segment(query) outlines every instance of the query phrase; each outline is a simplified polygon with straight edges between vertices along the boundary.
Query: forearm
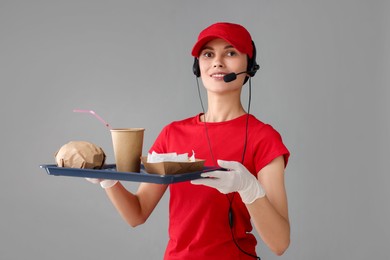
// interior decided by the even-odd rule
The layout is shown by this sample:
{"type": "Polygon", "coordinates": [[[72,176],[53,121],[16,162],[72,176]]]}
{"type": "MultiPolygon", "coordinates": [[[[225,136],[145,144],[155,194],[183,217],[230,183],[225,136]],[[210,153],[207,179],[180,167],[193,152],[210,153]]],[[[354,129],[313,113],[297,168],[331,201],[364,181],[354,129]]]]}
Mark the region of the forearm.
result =
{"type": "Polygon", "coordinates": [[[274,253],[278,255],[282,255],[288,247],[290,243],[290,225],[287,217],[282,216],[274,207],[270,202],[266,196],[256,200],[251,204],[247,204],[247,208],[251,216],[251,218],[255,228],[261,237],[264,242],[274,253]]]}
{"type": "Polygon", "coordinates": [[[110,188],[105,189],[106,193],[110,200],[121,216],[127,223],[133,227],[137,226],[145,222],[146,218],[143,216],[140,203],[138,197],[127,190],[123,186],[119,181],[117,184],[110,188]]]}
{"type": "Polygon", "coordinates": [[[122,184],[119,182],[110,188],[105,189],[108,196],[111,201],[124,220],[130,225],[134,227],[144,223],[148,218],[162,197],[166,190],[168,186],[167,185],[148,183],[141,183],[138,189],[136,194],[134,194],[125,189],[122,184]]]}

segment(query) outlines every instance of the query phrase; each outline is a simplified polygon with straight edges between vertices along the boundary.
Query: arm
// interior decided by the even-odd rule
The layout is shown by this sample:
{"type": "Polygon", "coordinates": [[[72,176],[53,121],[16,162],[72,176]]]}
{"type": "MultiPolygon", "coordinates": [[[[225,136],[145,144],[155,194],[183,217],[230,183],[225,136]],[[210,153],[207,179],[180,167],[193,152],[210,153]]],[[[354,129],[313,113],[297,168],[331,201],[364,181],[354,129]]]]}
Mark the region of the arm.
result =
{"type": "Polygon", "coordinates": [[[218,165],[229,171],[216,171],[203,173],[201,177],[209,177],[190,181],[194,184],[201,184],[215,188],[225,194],[232,192],[238,192],[242,200],[246,205],[256,229],[264,241],[271,250],[278,255],[282,255],[289,245],[290,239],[290,228],[288,218],[288,214],[286,194],[284,184],[284,160],[282,156],[276,158],[262,169],[258,172],[258,179],[253,175],[240,162],[218,160],[218,165]]]}
{"type": "Polygon", "coordinates": [[[258,179],[265,192],[266,196],[255,200],[252,204],[246,204],[255,228],[263,240],[274,253],[278,255],[282,255],[289,245],[290,241],[290,227],[288,213],[287,197],[284,182],[284,168],[285,166],[283,156],[281,156],[276,158],[262,169],[258,172],[258,179]]]}
{"type": "Polygon", "coordinates": [[[147,183],[141,183],[139,187],[137,192],[134,194],[125,189],[121,183],[117,182],[114,186],[105,189],[108,196],[111,201],[119,213],[126,222],[133,227],[137,226],[144,223],[148,218],[160,200],[167,189],[168,185],[157,184],[147,183]]]}

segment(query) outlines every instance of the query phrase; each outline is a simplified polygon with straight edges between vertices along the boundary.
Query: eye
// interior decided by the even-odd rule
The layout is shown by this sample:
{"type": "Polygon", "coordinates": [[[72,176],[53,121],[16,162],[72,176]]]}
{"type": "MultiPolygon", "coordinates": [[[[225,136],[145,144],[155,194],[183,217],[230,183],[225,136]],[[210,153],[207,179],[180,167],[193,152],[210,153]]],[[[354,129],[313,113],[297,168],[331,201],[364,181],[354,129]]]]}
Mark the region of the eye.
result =
{"type": "Polygon", "coordinates": [[[213,53],[209,51],[204,51],[202,54],[203,57],[209,58],[213,57],[213,53]]]}
{"type": "Polygon", "coordinates": [[[237,52],[233,50],[227,52],[227,56],[232,57],[232,56],[236,56],[237,54],[237,52]]]}

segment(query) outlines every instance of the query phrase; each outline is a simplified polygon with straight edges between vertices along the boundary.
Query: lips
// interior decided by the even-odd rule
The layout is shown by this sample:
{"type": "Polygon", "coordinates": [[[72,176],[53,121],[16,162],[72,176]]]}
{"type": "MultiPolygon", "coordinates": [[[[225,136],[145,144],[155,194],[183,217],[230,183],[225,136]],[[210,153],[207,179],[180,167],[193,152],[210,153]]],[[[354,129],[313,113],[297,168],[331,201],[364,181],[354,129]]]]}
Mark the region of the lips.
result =
{"type": "Polygon", "coordinates": [[[227,74],[225,73],[214,73],[209,76],[216,79],[223,79],[223,77],[227,74]]]}

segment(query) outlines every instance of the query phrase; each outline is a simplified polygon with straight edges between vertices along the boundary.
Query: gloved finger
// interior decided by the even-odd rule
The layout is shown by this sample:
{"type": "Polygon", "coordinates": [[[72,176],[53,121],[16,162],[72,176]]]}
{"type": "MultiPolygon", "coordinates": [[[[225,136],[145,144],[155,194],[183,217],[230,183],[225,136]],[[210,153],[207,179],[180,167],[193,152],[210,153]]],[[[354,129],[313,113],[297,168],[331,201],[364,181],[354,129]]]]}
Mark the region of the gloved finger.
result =
{"type": "Polygon", "coordinates": [[[100,183],[101,187],[104,188],[104,189],[113,187],[118,181],[116,180],[102,180],[100,183]]]}
{"type": "Polygon", "coordinates": [[[197,179],[191,180],[191,184],[198,185],[208,185],[210,181],[209,178],[201,178],[197,179]]]}
{"type": "Polygon", "coordinates": [[[215,187],[219,186],[221,180],[217,178],[199,178],[201,179],[197,179],[191,180],[191,183],[197,185],[205,185],[211,187],[215,187]]]}
{"type": "Polygon", "coordinates": [[[100,183],[101,179],[93,178],[85,178],[86,180],[94,184],[96,184],[100,183]]]}
{"type": "Polygon", "coordinates": [[[202,177],[217,178],[223,178],[224,175],[226,175],[226,171],[209,171],[211,172],[206,172],[201,174],[200,176],[202,177]]]}
{"type": "Polygon", "coordinates": [[[231,170],[240,170],[241,166],[242,165],[238,162],[234,161],[229,161],[219,160],[217,161],[219,166],[226,169],[231,170]]]}
{"type": "Polygon", "coordinates": [[[216,178],[202,178],[200,179],[196,179],[191,181],[192,184],[197,185],[204,185],[213,188],[217,189],[220,192],[224,194],[226,194],[230,192],[229,189],[226,188],[224,184],[224,180],[216,178]]]}
{"type": "Polygon", "coordinates": [[[203,173],[200,175],[202,178],[192,180],[191,183],[194,184],[198,184],[209,185],[213,183],[219,179],[221,179],[223,172],[221,171],[209,171],[211,172],[207,172],[203,173]]]}

